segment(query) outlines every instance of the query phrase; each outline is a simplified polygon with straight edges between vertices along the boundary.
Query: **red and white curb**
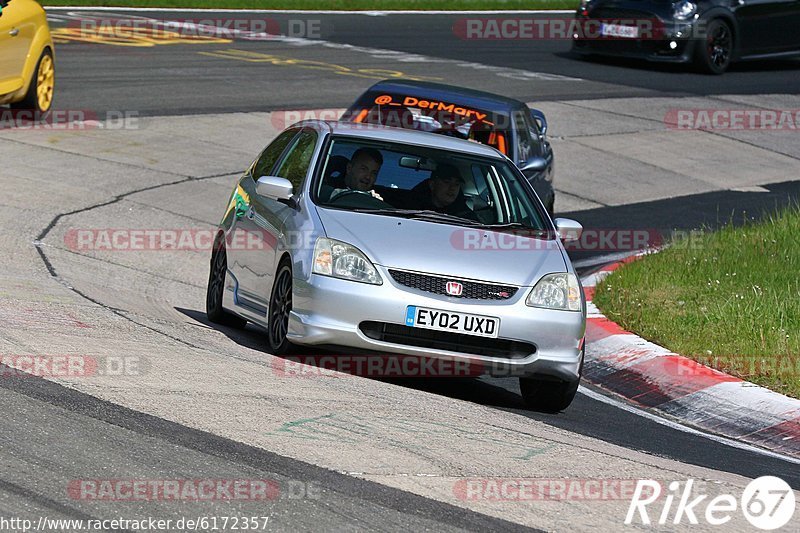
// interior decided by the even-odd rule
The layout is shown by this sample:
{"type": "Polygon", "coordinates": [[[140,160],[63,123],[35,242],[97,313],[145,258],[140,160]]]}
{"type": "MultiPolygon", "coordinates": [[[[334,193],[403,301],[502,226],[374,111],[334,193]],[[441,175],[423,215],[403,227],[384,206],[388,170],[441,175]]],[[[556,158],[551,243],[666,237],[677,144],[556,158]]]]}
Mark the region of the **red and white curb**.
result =
{"type": "Polygon", "coordinates": [[[587,306],[586,358],[583,377],[589,382],[623,397],[637,405],[702,430],[761,447],[780,454],[800,459],[800,401],[713,369],[681,356],[625,330],[602,314],[592,301],[596,285],[603,279],[623,264],[635,260],[637,255],[609,265],[582,279],[587,306]]]}

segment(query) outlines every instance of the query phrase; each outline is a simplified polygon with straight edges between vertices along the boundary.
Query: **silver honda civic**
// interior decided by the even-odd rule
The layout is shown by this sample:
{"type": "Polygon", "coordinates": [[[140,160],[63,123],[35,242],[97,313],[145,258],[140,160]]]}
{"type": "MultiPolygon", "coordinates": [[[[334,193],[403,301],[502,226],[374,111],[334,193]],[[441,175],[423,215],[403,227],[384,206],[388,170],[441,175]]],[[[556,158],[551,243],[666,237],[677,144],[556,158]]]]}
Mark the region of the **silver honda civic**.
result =
{"type": "Polygon", "coordinates": [[[552,221],[527,180],[509,159],[490,146],[434,134],[381,126],[306,120],[285,130],[258,156],[238,182],[230,198],[215,241],[207,293],[207,315],[212,322],[240,328],[250,321],[265,328],[268,347],[276,355],[285,354],[292,344],[331,348],[342,354],[369,354],[453,361],[480,368],[482,374],[519,377],[522,396],[530,407],[551,412],[565,409],[575,396],[583,365],[586,312],[583,290],[561,242],[580,238],[581,224],[564,218],[552,221]]]}

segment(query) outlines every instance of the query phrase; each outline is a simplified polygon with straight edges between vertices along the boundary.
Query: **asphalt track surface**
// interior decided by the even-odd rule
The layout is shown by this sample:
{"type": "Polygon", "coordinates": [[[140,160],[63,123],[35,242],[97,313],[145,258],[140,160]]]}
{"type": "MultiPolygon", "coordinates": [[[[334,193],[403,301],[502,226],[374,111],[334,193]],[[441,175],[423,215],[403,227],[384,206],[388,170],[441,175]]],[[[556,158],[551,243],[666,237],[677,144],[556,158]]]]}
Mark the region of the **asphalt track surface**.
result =
{"type": "MultiPolygon", "coordinates": [[[[434,78],[438,81],[468,83],[471,87],[496,91],[527,102],[618,97],[738,94],[796,94],[800,59],[737,64],[724,77],[697,75],[680,66],[655,65],[634,61],[584,61],[571,56],[569,40],[468,40],[457,37],[453,29],[459,20],[473,15],[391,15],[387,16],[302,14],[161,13],[145,12],[143,17],[194,22],[235,17],[247,28],[276,27],[285,33],[292,27],[315,28],[303,45],[293,46],[268,41],[252,42],[237,40],[228,46],[195,44],[189,46],[101,47],[73,43],[59,59],[60,105],[70,109],[133,109],[146,114],[179,114],[347,107],[358,90],[385,76],[360,73],[358,69],[381,69],[434,78]],[[275,54],[282,58],[325,62],[314,69],[269,67],[265,64],[199,55],[223,47],[251,52],[275,54]],[[457,67],[464,62],[565,77],[551,80],[504,77],[501,81],[482,70],[457,67]],[[348,53],[329,44],[350,45],[374,52],[348,53]],[[449,63],[415,62],[411,56],[435,58],[449,63]],[[386,50],[407,53],[405,58],[381,54],[386,50]],[[351,73],[336,72],[332,64],[349,69],[351,73]]],[[[569,15],[519,15],[524,18],[567,19],[569,15]]],[[[77,27],[76,21],[52,21],[53,27],[77,27]]],[[[66,12],[53,11],[51,20],[66,12]]],[[[99,17],[109,17],[109,12],[96,12],[99,17]]]]}
{"type": "MultiPolygon", "coordinates": [[[[74,42],[58,46],[58,106],[63,109],[128,110],[155,116],[343,107],[377,78],[376,68],[396,69],[410,75],[433,76],[479,88],[494,89],[526,101],[686,95],[797,93],[798,61],[737,66],[725,77],[708,77],[632,62],[590,63],[569,57],[567,42],[465,42],[452,35],[453,16],[303,15],[307,19],[320,19],[324,41],[453,60],[430,67],[429,61],[405,61],[377,52],[327,46],[245,42],[129,47],[74,42]],[[220,50],[232,48],[271,56],[265,62],[255,63],[218,55],[220,50]],[[501,87],[474,64],[510,69],[501,87]],[[274,56],[307,62],[275,65],[274,56]]],[[[280,499],[270,512],[276,521],[297,530],[314,530],[327,523],[333,529],[443,529],[510,530],[521,526],[404,491],[334,472],[230,439],[137,412],[39,378],[0,379],[0,394],[3,404],[3,453],[9,460],[0,481],[2,515],[18,514],[23,507],[28,514],[84,518],[104,514],[103,508],[84,502],[60,502],[64,478],[102,476],[103,465],[114,464],[116,477],[216,477],[219,471],[229,476],[301,479],[319,484],[325,496],[321,500],[280,499]]],[[[534,421],[637,451],[750,478],[775,474],[800,490],[800,470],[796,464],[677,430],[580,393],[569,410],[555,416],[523,410],[516,380],[482,378],[478,380],[401,380],[393,384],[465,402],[464,410],[475,404],[528,417],[534,421]]],[[[800,198],[800,184],[788,181],[758,192],[716,191],[653,201],[604,206],[560,214],[578,218],[588,226],[637,225],[667,229],[690,229],[753,217],[800,198]]],[[[221,330],[232,344],[258,350],[263,349],[262,332],[251,327],[244,331],[221,330]]],[[[179,308],[191,324],[210,327],[202,313],[179,308]]],[[[174,518],[184,511],[164,504],[151,514],[174,518]]],[[[197,14],[146,14],[151,17],[196,18],[197,14]]],[[[224,505],[207,507],[206,514],[224,514],[224,505]]],[[[591,260],[595,254],[583,253],[574,260],[591,260]]],[[[117,301],[98,302],[113,310],[117,301]]],[[[49,268],[48,252],[40,252],[49,268]]],[[[284,24],[287,17],[270,15],[284,24]]],[[[53,21],[54,30],[67,22],[53,21]]]]}

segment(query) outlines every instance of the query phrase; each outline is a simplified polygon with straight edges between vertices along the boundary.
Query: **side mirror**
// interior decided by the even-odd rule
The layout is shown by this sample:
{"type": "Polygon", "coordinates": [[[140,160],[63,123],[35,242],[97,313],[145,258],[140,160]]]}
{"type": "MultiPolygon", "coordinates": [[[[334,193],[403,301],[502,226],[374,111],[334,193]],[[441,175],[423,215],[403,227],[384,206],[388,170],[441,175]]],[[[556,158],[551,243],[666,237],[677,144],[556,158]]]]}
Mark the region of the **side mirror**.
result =
{"type": "Polygon", "coordinates": [[[280,202],[287,202],[292,200],[293,192],[293,184],[284,178],[273,176],[262,176],[257,180],[256,187],[256,193],[261,196],[267,197],[280,202]]]}
{"type": "Polygon", "coordinates": [[[539,128],[542,137],[546,136],[548,125],[544,113],[537,109],[531,109],[531,116],[536,123],[539,128]]]}
{"type": "Polygon", "coordinates": [[[539,157],[533,157],[526,162],[520,169],[524,172],[540,172],[546,169],[548,164],[546,159],[539,157]]]}
{"type": "Polygon", "coordinates": [[[554,223],[561,240],[565,242],[575,241],[579,240],[582,233],[583,228],[581,224],[575,220],[563,218],[555,218],[554,223]]]}

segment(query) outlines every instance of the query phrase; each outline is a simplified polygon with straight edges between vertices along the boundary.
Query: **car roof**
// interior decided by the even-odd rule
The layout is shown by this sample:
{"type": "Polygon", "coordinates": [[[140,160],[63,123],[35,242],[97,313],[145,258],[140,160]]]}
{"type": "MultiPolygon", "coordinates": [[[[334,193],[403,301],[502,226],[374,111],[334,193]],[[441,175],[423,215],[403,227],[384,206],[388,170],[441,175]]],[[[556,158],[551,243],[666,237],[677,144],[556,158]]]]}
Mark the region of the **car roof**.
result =
{"type": "Polygon", "coordinates": [[[369,124],[367,128],[362,124],[346,122],[315,120],[307,120],[294,125],[293,127],[310,126],[317,129],[326,130],[335,135],[343,135],[371,140],[405,143],[414,145],[429,146],[444,150],[505,160],[506,156],[494,148],[477,142],[450,137],[440,134],[400,128],[369,124]]]}
{"type": "Polygon", "coordinates": [[[366,92],[377,92],[381,91],[405,93],[433,100],[446,100],[458,97],[460,105],[467,105],[487,111],[508,112],[523,107],[527,107],[524,102],[484,91],[430,82],[406,80],[383,80],[372,85],[366,92]]]}

